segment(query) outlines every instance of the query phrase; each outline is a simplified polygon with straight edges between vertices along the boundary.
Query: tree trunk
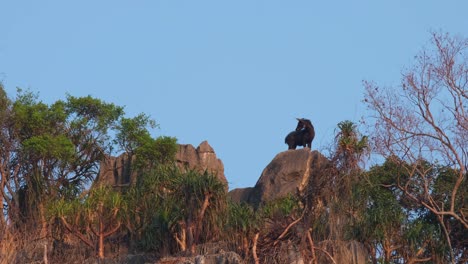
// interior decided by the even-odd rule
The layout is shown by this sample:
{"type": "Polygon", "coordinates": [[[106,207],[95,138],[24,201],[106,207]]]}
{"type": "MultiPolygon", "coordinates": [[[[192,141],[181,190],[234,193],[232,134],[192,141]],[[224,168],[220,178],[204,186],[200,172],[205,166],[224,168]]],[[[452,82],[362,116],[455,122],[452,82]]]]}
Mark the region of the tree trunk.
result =
{"type": "Polygon", "coordinates": [[[99,224],[99,231],[97,234],[97,235],[99,239],[98,244],[99,242],[98,252],[99,258],[102,259],[104,258],[104,239],[109,236],[113,234],[118,231],[121,225],[121,224],[120,220],[116,225],[116,226],[111,229],[110,228],[108,225],[107,228],[104,224],[104,222],[100,217],[99,224]],[[107,232],[104,230],[108,230],[107,232]]]}
{"type": "Polygon", "coordinates": [[[43,200],[39,201],[39,210],[41,222],[41,230],[40,237],[43,241],[44,246],[43,259],[45,264],[48,264],[47,248],[48,240],[48,234],[49,236],[48,228],[48,224],[46,219],[44,206],[42,201],[43,200]]]}
{"type": "Polygon", "coordinates": [[[196,228],[194,234],[194,244],[199,243],[202,226],[205,213],[210,204],[209,200],[211,199],[212,195],[208,193],[206,195],[205,193],[205,198],[201,208],[198,216],[196,220],[196,228]]]}
{"type": "Polygon", "coordinates": [[[368,250],[369,250],[372,261],[372,264],[377,264],[376,250],[375,247],[374,247],[370,245],[368,246],[368,250]]]}
{"type": "Polygon", "coordinates": [[[249,254],[249,242],[247,237],[246,236],[242,238],[243,249],[244,253],[244,257],[247,257],[249,254]]]}
{"type": "Polygon", "coordinates": [[[186,227],[187,233],[186,231],[187,239],[187,246],[190,251],[192,255],[195,254],[195,250],[194,235],[194,229],[195,229],[192,222],[190,221],[187,223],[186,224],[187,229],[186,227]]]}
{"type": "Polygon", "coordinates": [[[0,217],[0,241],[2,241],[3,235],[5,233],[6,223],[5,216],[3,215],[4,211],[4,193],[6,182],[6,175],[2,165],[0,165],[0,180],[1,178],[0,187],[0,212],[2,212],[2,214],[0,217]]]}
{"type": "Polygon", "coordinates": [[[3,234],[5,233],[6,226],[6,223],[4,215],[3,216],[4,210],[4,202],[3,193],[4,192],[0,191],[0,212],[2,212],[2,215],[0,217],[0,240],[1,242],[3,238],[3,234]]]}
{"type": "Polygon", "coordinates": [[[173,235],[176,241],[179,246],[181,251],[185,251],[187,248],[187,240],[186,229],[182,220],[181,226],[180,237],[179,235],[176,231],[173,235]]]}
{"type": "Polygon", "coordinates": [[[47,241],[44,242],[44,247],[43,258],[44,264],[48,264],[48,257],[47,253],[48,253],[47,245],[47,241]]]}
{"type": "Polygon", "coordinates": [[[390,243],[386,241],[383,241],[382,245],[384,253],[384,259],[385,263],[390,263],[392,251],[393,251],[393,248],[392,248],[390,243]]]}
{"type": "Polygon", "coordinates": [[[72,234],[74,235],[86,244],[95,250],[95,244],[85,236],[82,234],[71,225],[68,223],[64,217],[60,217],[61,220],[66,229],[72,234]]]}
{"type": "Polygon", "coordinates": [[[98,250],[98,255],[99,259],[104,259],[104,225],[102,219],[100,219],[99,222],[99,231],[98,235],[99,239],[98,250]]]}
{"type": "Polygon", "coordinates": [[[259,233],[256,233],[253,240],[252,253],[254,260],[255,264],[259,264],[259,260],[257,254],[257,244],[259,236],[259,233]]]}

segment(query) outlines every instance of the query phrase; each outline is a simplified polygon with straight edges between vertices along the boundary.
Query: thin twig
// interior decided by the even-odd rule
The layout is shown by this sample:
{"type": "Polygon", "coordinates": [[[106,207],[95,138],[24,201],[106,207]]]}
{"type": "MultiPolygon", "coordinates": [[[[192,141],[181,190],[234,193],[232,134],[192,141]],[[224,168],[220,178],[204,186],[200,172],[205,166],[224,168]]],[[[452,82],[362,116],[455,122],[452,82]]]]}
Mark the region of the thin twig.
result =
{"type": "Polygon", "coordinates": [[[338,264],[336,262],[329,252],[323,249],[318,247],[314,247],[314,249],[317,249],[321,251],[327,255],[331,260],[334,264],[338,264]]]}

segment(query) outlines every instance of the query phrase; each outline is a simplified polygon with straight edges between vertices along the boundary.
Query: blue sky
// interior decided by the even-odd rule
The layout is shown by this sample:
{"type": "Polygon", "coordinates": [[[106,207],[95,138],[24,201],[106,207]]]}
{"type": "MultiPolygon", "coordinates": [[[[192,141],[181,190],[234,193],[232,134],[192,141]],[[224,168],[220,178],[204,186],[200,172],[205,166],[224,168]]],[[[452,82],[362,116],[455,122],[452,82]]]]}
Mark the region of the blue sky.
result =
{"type": "Polygon", "coordinates": [[[428,42],[431,30],[439,30],[468,37],[468,0],[448,1],[425,0],[403,1],[276,1],[272,0],[202,1],[153,0],[123,1],[48,1],[14,1],[0,0],[0,76],[10,96],[14,96],[17,86],[39,92],[42,100],[49,103],[64,98],[66,93],[76,96],[90,95],[125,107],[128,116],[144,112],[156,120],[161,128],[154,131],[154,136],[165,135],[177,137],[179,143],[197,145],[207,139],[223,162],[230,188],[254,186],[263,170],[276,154],[287,149],[283,139],[296,125],[296,117],[311,118],[316,130],[316,137],[311,148],[325,152],[332,142],[337,122],[345,120],[358,121],[366,112],[361,102],[363,95],[362,80],[371,80],[386,86],[398,85],[402,70],[411,64],[413,56],[428,42]]]}

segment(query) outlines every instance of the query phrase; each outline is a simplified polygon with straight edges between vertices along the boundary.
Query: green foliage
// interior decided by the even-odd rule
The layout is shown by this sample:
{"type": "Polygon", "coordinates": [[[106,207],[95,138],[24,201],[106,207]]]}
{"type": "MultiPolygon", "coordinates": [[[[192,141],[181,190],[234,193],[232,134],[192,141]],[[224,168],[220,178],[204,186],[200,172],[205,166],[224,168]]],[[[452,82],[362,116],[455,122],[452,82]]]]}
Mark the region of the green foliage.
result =
{"type": "Polygon", "coordinates": [[[48,207],[48,216],[52,219],[57,219],[64,228],[70,233],[78,238],[92,249],[96,249],[100,259],[104,258],[104,240],[109,236],[117,232],[128,217],[128,210],[126,197],[119,192],[115,191],[110,187],[98,187],[92,189],[88,195],[84,199],[76,198],[72,200],[61,199],[50,203],[48,207]]]}
{"type": "MultiPolygon", "coordinates": [[[[448,207],[452,196],[452,191],[453,187],[457,180],[460,171],[446,166],[440,166],[434,169],[436,169],[437,176],[434,181],[433,190],[432,188],[434,199],[438,201],[445,206],[448,207]]],[[[455,198],[455,206],[456,210],[464,210],[468,213],[468,179],[465,177],[462,182],[457,196],[455,198]]]]}
{"type": "Polygon", "coordinates": [[[292,195],[288,195],[288,196],[271,201],[260,207],[259,212],[262,218],[269,219],[279,219],[287,217],[296,212],[300,209],[299,201],[296,197],[292,195]]]}
{"type": "Polygon", "coordinates": [[[41,213],[36,209],[48,201],[64,199],[71,202],[79,195],[89,181],[95,178],[99,170],[99,165],[106,155],[110,155],[116,144],[126,151],[132,151],[131,155],[136,155],[135,164],[146,169],[164,163],[171,163],[174,159],[177,150],[176,139],[169,137],[152,138],[146,127],[155,127],[155,123],[143,114],[133,118],[125,118],[123,108],[90,96],[82,97],[67,96],[66,100],[60,100],[48,105],[39,100],[38,94],[25,90],[18,89],[14,102],[9,100],[2,85],[0,87],[0,153],[5,153],[0,158],[0,172],[10,172],[14,175],[0,175],[5,182],[1,195],[7,199],[9,215],[13,221],[21,221],[21,215],[13,212],[22,212],[24,216],[28,215],[32,219],[41,219],[33,216],[41,213]]]}
{"type": "Polygon", "coordinates": [[[394,176],[391,171],[396,168],[390,169],[392,164],[388,162],[381,166],[373,167],[365,176],[361,181],[356,184],[354,198],[361,206],[364,210],[355,230],[358,239],[380,243],[386,239],[393,239],[393,236],[398,236],[401,226],[404,224],[407,217],[405,214],[404,209],[398,201],[393,189],[389,188],[394,176]]]}
{"type": "Polygon", "coordinates": [[[171,137],[163,136],[162,137],[158,137],[154,142],[154,146],[153,147],[159,151],[157,153],[153,153],[154,155],[153,157],[159,162],[163,164],[170,163],[174,161],[177,150],[178,152],[177,140],[175,137],[171,137]]]}
{"type": "Polygon", "coordinates": [[[42,158],[47,158],[56,159],[65,162],[69,161],[74,155],[74,146],[70,139],[63,135],[54,136],[45,134],[47,135],[34,136],[23,141],[23,149],[32,160],[36,160],[42,158]]]}
{"type": "MultiPolygon", "coordinates": [[[[150,251],[165,252],[170,253],[171,249],[175,246],[172,235],[172,230],[177,223],[173,220],[174,216],[171,212],[175,209],[164,207],[158,207],[152,214],[152,216],[145,225],[145,227],[141,233],[137,240],[137,245],[139,249],[146,251],[150,251]]],[[[169,207],[169,201],[163,204],[169,207]]]]}
{"type": "Polygon", "coordinates": [[[84,198],[80,198],[78,197],[72,200],[60,199],[49,203],[48,209],[49,217],[63,217],[70,220],[70,223],[73,223],[73,219],[80,218],[84,218],[84,221],[80,221],[81,223],[96,224],[94,221],[99,217],[109,219],[120,217],[124,217],[128,207],[126,197],[119,192],[115,191],[110,187],[105,186],[92,189],[88,195],[84,198]]]}
{"type": "Polygon", "coordinates": [[[177,208],[173,197],[171,191],[174,185],[175,178],[180,175],[175,167],[160,165],[142,174],[138,177],[136,185],[131,188],[125,193],[129,203],[128,206],[133,209],[129,213],[131,221],[127,222],[127,227],[137,240],[140,248],[146,250],[153,250],[160,249],[165,244],[169,244],[168,240],[172,239],[170,230],[177,222],[180,218],[179,215],[173,213],[177,208]]]}
{"type": "Polygon", "coordinates": [[[202,173],[191,170],[184,172],[173,166],[168,164],[156,166],[141,175],[135,187],[126,194],[130,197],[130,207],[133,208],[131,217],[133,221],[128,225],[138,239],[140,248],[147,250],[163,249],[174,251],[178,246],[174,238],[185,232],[196,232],[191,235],[195,238],[198,231],[199,241],[192,241],[195,243],[216,237],[222,228],[221,223],[226,205],[226,198],[225,185],[214,176],[206,172],[202,173]],[[187,229],[188,225],[193,225],[193,229],[187,229]],[[203,204],[208,205],[205,209],[203,204]]]}
{"type": "Polygon", "coordinates": [[[356,125],[352,121],[346,120],[341,122],[337,125],[339,130],[335,138],[337,144],[335,152],[336,159],[341,159],[338,161],[344,165],[341,165],[352,168],[357,166],[357,164],[360,160],[362,155],[365,154],[369,147],[368,138],[367,136],[360,136],[356,125]]]}
{"type": "Polygon", "coordinates": [[[177,139],[173,137],[159,137],[155,139],[150,138],[147,140],[135,150],[136,158],[136,164],[137,168],[145,168],[149,169],[159,164],[171,164],[175,159],[175,155],[177,151],[177,139]]]}
{"type": "MultiPolygon", "coordinates": [[[[93,188],[90,193],[88,197],[84,201],[84,208],[92,214],[95,214],[91,211],[99,211],[98,208],[102,206],[104,214],[108,213],[110,214],[108,217],[115,214],[116,209],[123,213],[126,209],[126,202],[123,195],[119,192],[113,190],[112,187],[106,186],[102,186],[104,187],[93,188]]],[[[100,214],[100,217],[106,217],[106,215],[100,214]]]]}
{"type": "Polygon", "coordinates": [[[245,203],[240,203],[229,202],[227,207],[228,217],[226,221],[226,227],[232,232],[245,234],[247,235],[252,232],[256,230],[260,227],[259,224],[259,220],[258,214],[254,211],[253,207],[245,203]]]}
{"type": "Polygon", "coordinates": [[[48,217],[52,219],[52,218],[58,217],[57,218],[65,217],[65,218],[77,216],[81,211],[83,207],[83,201],[79,199],[68,200],[64,199],[58,199],[60,200],[53,201],[48,204],[48,211],[47,209],[48,217]]]}
{"type": "Polygon", "coordinates": [[[139,147],[147,143],[151,138],[149,131],[147,129],[148,125],[153,129],[156,125],[154,121],[150,120],[149,116],[144,114],[140,114],[135,117],[131,118],[122,117],[116,127],[117,132],[116,135],[115,142],[120,148],[128,153],[132,153],[139,147]]]}
{"type": "Polygon", "coordinates": [[[13,122],[20,138],[24,140],[35,135],[46,134],[56,134],[55,128],[60,127],[60,124],[56,124],[48,117],[52,117],[52,113],[48,106],[41,102],[37,102],[34,96],[30,94],[20,95],[19,99],[13,103],[13,122]]]}
{"type": "Polygon", "coordinates": [[[75,97],[68,94],[66,105],[66,111],[68,115],[74,115],[77,117],[76,120],[83,120],[92,123],[94,129],[105,133],[118,119],[124,113],[123,108],[110,103],[106,103],[99,99],[90,96],[84,97],[75,97]]]}
{"type": "Polygon", "coordinates": [[[200,202],[205,198],[207,194],[213,194],[213,202],[216,198],[221,198],[225,193],[225,185],[218,180],[215,176],[205,171],[204,173],[200,173],[194,170],[190,170],[185,173],[183,173],[175,179],[175,195],[181,198],[183,204],[187,206],[186,209],[195,209],[200,206],[200,202]]]}
{"type": "Polygon", "coordinates": [[[5,120],[8,113],[8,109],[11,103],[4,89],[4,87],[2,83],[0,81],[0,124],[3,128],[3,123],[5,120]]]}
{"type": "MultiPolygon", "coordinates": [[[[397,187],[398,182],[403,183],[410,180],[409,176],[405,174],[406,170],[401,166],[409,166],[396,158],[389,158],[381,165],[372,167],[360,181],[356,182],[355,191],[353,198],[360,208],[358,221],[349,228],[349,239],[355,239],[376,250],[388,250],[387,255],[383,251],[381,261],[385,261],[384,257],[390,255],[397,259],[421,258],[431,256],[438,259],[442,259],[449,254],[441,227],[430,212],[408,200],[397,187]]],[[[420,166],[431,169],[431,165],[426,162],[421,162],[420,166]]],[[[433,177],[438,178],[441,174],[434,170],[433,177]]]]}
{"type": "Polygon", "coordinates": [[[194,239],[193,243],[198,243],[212,239],[219,235],[222,225],[221,218],[223,217],[221,213],[225,210],[226,204],[226,186],[213,175],[207,172],[201,173],[193,170],[189,170],[176,179],[173,194],[176,199],[178,211],[177,214],[179,214],[185,222],[185,226],[189,226],[191,222],[195,223],[194,239]],[[208,207],[204,208],[205,204],[208,207]]]}
{"type": "Polygon", "coordinates": [[[135,165],[135,169],[140,170],[144,168],[148,170],[162,164],[169,164],[174,161],[177,150],[177,139],[172,137],[164,137],[152,138],[148,130],[148,127],[152,128],[156,127],[156,123],[144,114],[140,114],[132,118],[121,118],[116,126],[116,136],[114,142],[118,146],[132,157],[136,156],[135,165]]]}

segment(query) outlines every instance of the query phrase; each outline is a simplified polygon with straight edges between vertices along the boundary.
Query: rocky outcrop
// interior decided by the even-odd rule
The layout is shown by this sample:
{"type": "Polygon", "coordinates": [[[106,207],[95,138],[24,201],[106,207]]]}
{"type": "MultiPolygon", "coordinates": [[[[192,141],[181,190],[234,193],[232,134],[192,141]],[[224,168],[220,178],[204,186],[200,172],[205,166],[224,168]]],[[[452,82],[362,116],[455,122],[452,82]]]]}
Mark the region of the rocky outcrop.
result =
{"type": "Polygon", "coordinates": [[[178,151],[176,155],[176,161],[179,167],[183,170],[197,170],[202,173],[206,171],[212,174],[218,178],[221,182],[225,184],[227,191],[228,183],[224,174],[224,166],[221,160],[217,158],[216,154],[213,149],[208,143],[207,141],[203,141],[196,149],[190,144],[183,145],[179,145],[178,151]]]}
{"type": "MultiPolygon", "coordinates": [[[[221,160],[217,158],[216,154],[207,141],[204,141],[196,148],[189,144],[178,145],[178,150],[176,154],[176,164],[183,170],[191,169],[192,170],[197,170],[202,173],[206,171],[216,176],[220,181],[226,185],[226,191],[228,188],[228,184],[224,172],[224,166],[221,160]]],[[[131,171],[132,161],[125,153],[117,157],[108,156],[101,162],[99,173],[93,185],[94,186],[108,185],[110,186],[119,187],[128,186],[136,182],[137,173],[131,171]]]]}
{"type": "Polygon", "coordinates": [[[236,203],[247,202],[248,202],[250,196],[254,190],[254,188],[252,187],[248,187],[246,188],[238,188],[234,189],[229,192],[229,196],[230,200],[236,203]]]}
{"type": "Polygon", "coordinates": [[[119,187],[128,186],[136,181],[136,173],[131,171],[132,162],[125,153],[117,157],[111,156],[106,156],[104,160],[100,164],[100,168],[99,173],[92,186],[108,186],[119,187]]]}
{"type": "Polygon", "coordinates": [[[324,168],[330,164],[329,160],[323,156],[319,151],[311,151],[307,148],[285,151],[278,154],[263,171],[254,188],[234,189],[228,194],[234,202],[247,202],[257,207],[259,204],[287,196],[289,194],[302,194],[306,189],[308,184],[310,184],[315,177],[319,177],[324,168]]]}

